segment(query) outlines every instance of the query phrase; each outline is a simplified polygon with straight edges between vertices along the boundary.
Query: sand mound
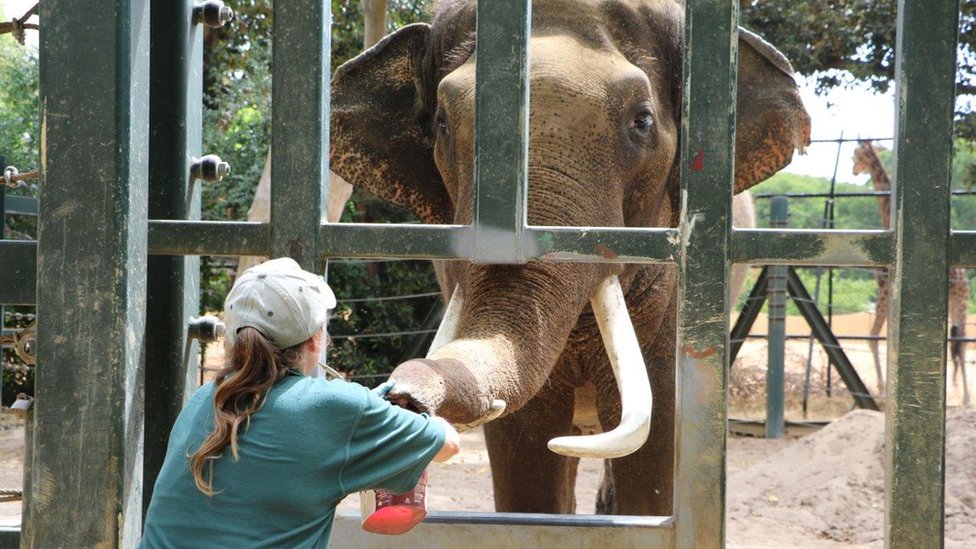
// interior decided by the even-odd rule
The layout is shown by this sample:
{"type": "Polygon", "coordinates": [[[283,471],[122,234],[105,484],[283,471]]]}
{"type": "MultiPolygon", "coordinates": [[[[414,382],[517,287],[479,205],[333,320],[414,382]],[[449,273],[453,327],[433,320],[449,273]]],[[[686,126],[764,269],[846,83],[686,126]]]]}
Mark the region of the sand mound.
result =
{"type": "MultiPolygon", "coordinates": [[[[757,547],[787,543],[796,536],[870,547],[881,546],[883,538],[884,478],[884,417],[881,413],[858,410],[847,414],[816,433],[799,440],[780,451],[730,476],[728,480],[729,534],[731,541],[764,539],[757,547]]],[[[946,533],[947,547],[964,547],[976,539],[976,409],[951,408],[947,416],[946,533]]]]}

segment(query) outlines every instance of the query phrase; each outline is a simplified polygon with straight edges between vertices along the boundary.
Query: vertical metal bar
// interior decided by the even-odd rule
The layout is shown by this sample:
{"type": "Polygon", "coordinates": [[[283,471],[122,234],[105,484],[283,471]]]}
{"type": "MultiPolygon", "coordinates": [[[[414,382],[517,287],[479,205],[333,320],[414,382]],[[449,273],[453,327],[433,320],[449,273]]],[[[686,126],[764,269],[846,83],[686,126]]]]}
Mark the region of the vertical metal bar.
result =
{"type": "Polygon", "coordinates": [[[945,411],[946,331],[950,220],[950,185],[956,52],[959,14],[959,1],[943,0],[920,3],[899,0],[896,54],[896,168],[892,214],[896,239],[895,263],[890,276],[889,344],[887,394],[885,537],[887,548],[941,547],[944,543],[945,411]]]}
{"type": "Polygon", "coordinates": [[[498,263],[522,263],[526,261],[522,248],[523,230],[526,223],[526,194],[528,155],[529,83],[528,37],[531,31],[531,0],[494,0],[478,3],[477,30],[476,104],[474,178],[475,187],[473,261],[498,263]]]}
{"type": "Polygon", "coordinates": [[[145,332],[150,9],[148,0],[46,0],[39,8],[44,31],[40,37],[41,171],[38,254],[38,344],[32,466],[31,539],[25,541],[30,547],[133,547],[141,533],[143,396],[142,356],[145,332]]]}
{"type": "MultiPolygon", "coordinates": [[[[152,70],[150,97],[149,217],[155,219],[200,219],[200,183],[191,180],[189,175],[192,158],[201,155],[202,77],[202,27],[193,24],[193,0],[162,1],[152,1],[150,59],[152,70]]],[[[148,258],[145,404],[144,510],[148,508],[155,481],[164,459],[170,430],[188,396],[196,386],[194,372],[199,350],[196,341],[187,337],[187,323],[199,310],[199,256],[152,256],[148,258]]]]}
{"type": "Polygon", "coordinates": [[[33,526],[34,522],[32,518],[34,509],[32,505],[32,490],[33,452],[33,445],[34,435],[33,431],[34,419],[34,411],[28,411],[26,415],[24,437],[23,470],[23,481],[22,488],[23,496],[21,510],[21,527],[19,547],[23,549],[32,549],[28,542],[33,539],[33,526]]]}
{"type": "MultiPolygon", "coordinates": [[[[787,288],[786,277],[788,267],[783,265],[770,265],[769,270],[768,296],[769,302],[766,395],[766,411],[765,434],[766,438],[782,438],[785,433],[784,388],[786,317],[786,298],[787,288]]],[[[770,201],[770,219],[772,228],[783,228],[787,226],[788,212],[788,199],[784,196],[773,196],[770,201]]]]}
{"type": "MultiPolygon", "coordinates": [[[[4,240],[5,236],[6,197],[6,185],[0,183],[0,241],[4,240]]],[[[4,305],[0,301],[0,335],[2,335],[5,326],[4,309],[4,305]]],[[[6,165],[4,156],[0,154],[0,169],[5,169],[6,165]]],[[[2,395],[3,382],[2,379],[2,365],[0,365],[0,395],[2,395]]],[[[2,353],[2,346],[0,346],[0,353],[2,353]]]]}
{"type": "Polygon", "coordinates": [[[272,172],[271,207],[271,256],[291,256],[309,271],[321,272],[319,226],[324,219],[328,186],[330,40],[331,3],[318,0],[276,0],[273,11],[272,172]]]}
{"type": "Polygon", "coordinates": [[[734,149],[738,3],[714,0],[689,0],[686,5],[681,146],[682,196],[680,227],[683,251],[679,263],[678,355],[677,375],[678,391],[675,492],[676,547],[682,548],[724,548],[725,464],[727,429],[728,286],[734,149]]]}

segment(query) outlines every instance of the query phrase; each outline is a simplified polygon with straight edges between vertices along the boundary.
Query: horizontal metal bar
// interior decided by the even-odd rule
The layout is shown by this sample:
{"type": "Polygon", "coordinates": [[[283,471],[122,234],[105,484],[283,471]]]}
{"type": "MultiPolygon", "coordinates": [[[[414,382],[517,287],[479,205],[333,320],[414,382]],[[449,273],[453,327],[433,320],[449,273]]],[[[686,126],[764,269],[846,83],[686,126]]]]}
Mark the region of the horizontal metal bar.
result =
{"type": "Polygon", "coordinates": [[[0,240],[0,270],[0,278],[3,282],[0,286],[0,303],[14,305],[32,305],[36,302],[37,241],[5,240],[0,240]]]}
{"type": "Polygon", "coordinates": [[[268,255],[270,248],[270,227],[267,223],[245,222],[162,220],[161,220],[149,220],[148,245],[150,254],[165,255],[252,255],[257,256],[268,255]]]}
{"type": "Polygon", "coordinates": [[[322,253],[327,257],[447,259],[470,257],[471,249],[471,236],[470,227],[459,225],[378,224],[345,223],[323,224],[320,228],[320,238],[322,253]]]}
{"type": "Polygon", "coordinates": [[[398,536],[377,536],[364,533],[360,527],[359,513],[337,513],[330,547],[341,549],[365,548],[378,549],[412,546],[436,549],[457,547],[459,539],[467,549],[503,547],[535,547],[544,539],[546,547],[638,547],[657,548],[672,547],[674,542],[674,525],[672,517],[595,516],[500,513],[431,512],[423,522],[408,533],[398,536]]]}
{"type": "Polygon", "coordinates": [[[20,549],[21,528],[17,527],[0,526],[0,549],[20,549]]]}
{"type": "MultiPolygon", "coordinates": [[[[866,197],[891,196],[891,190],[886,191],[841,192],[826,192],[822,193],[802,192],[770,193],[754,193],[752,197],[757,198],[767,199],[778,196],[784,196],[790,198],[828,198],[851,197],[866,197]]],[[[976,190],[951,190],[952,196],[972,196],[976,195],[976,190]]]]}
{"type": "MultiPolygon", "coordinates": [[[[891,232],[776,229],[736,229],[733,234],[732,261],[738,263],[877,267],[891,265],[891,232]]],[[[659,263],[672,261],[680,247],[680,233],[674,228],[607,228],[530,226],[525,231],[527,257],[550,261],[613,263],[659,263]]],[[[323,253],[329,257],[447,259],[468,257],[471,249],[470,226],[453,225],[382,224],[322,224],[323,253]]],[[[250,222],[149,220],[149,253],[167,255],[267,255],[270,249],[269,224],[250,222]]],[[[958,231],[953,233],[953,266],[976,266],[976,231],[958,231]]]]}
{"type": "Polygon", "coordinates": [[[674,262],[680,252],[680,237],[676,228],[622,228],[558,227],[531,226],[524,231],[524,249],[526,257],[534,257],[546,261],[615,263],[653,263],[674,262]]]}
{"type": "Polygon", "coordinates": [[[961,267],[972,268],[976,267],[976,231],[952,231],[950,238],[949,262],[952,267],[961,267]]]}
{"type": "Polygon", "coordinates": [[[892,232],[876,231],[797,230],[793,229],[742,229],[733,231],[732,261],[736,263],[849,266],[887,266],[893,261],[892,232]]]}
{"type": "Polygon", "coordinates": [[[670,528],[672,524],[671,517],[665,516],[603,515],[565,515],[536,513],[472,512],[431,512],[424,521],[428,523],[447,524],[490,524],[520,526],[557,526],[580,527],[589,526],[607,528],[633,527],[646,528],[670,528]]]}
{"type": "Polygon", "coordinates": [[[12,195],[5,196],[5,211],[7,214],[22,215],[37,216],[37,198],[12,195]]]}

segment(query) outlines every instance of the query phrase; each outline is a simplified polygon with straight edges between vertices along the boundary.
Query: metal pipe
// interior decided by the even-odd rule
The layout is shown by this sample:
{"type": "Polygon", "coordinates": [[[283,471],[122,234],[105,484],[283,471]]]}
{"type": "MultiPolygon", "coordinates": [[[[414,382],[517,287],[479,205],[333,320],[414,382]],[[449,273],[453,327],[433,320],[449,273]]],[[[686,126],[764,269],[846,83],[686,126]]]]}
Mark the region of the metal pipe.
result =
{"type": "MultiPolygon", "coordinates": [[[[786,275],[787,267],[782,265],[769,266],[768,298],[769,304],[768,328],[769,338],[767,348],[766,413],[765,433],[767,438],[776,439],[785,436],[784,388],[786,313],[786,275]]],[[[784,197],[775,197],[770,201],[771,227],[782,228],[788,226],[788,199],[784,197]]]]}

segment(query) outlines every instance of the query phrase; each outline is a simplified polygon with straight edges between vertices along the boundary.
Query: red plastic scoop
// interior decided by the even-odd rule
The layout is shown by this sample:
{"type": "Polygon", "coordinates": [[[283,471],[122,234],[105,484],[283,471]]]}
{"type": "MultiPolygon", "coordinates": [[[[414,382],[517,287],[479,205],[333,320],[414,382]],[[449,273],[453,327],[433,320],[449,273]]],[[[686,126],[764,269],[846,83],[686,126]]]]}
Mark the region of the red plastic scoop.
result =
{"type": "Polygon", "coordinates": [[[419,481],[412,491],[401,494],[395,494],[388,490],[367,491],[360,494],[361,504],[362,530],[372,533],[394,535],[405,533],[424,520],[427,514],[426,501],[427,472],[426,468],[421,475],[419,481]]]}

